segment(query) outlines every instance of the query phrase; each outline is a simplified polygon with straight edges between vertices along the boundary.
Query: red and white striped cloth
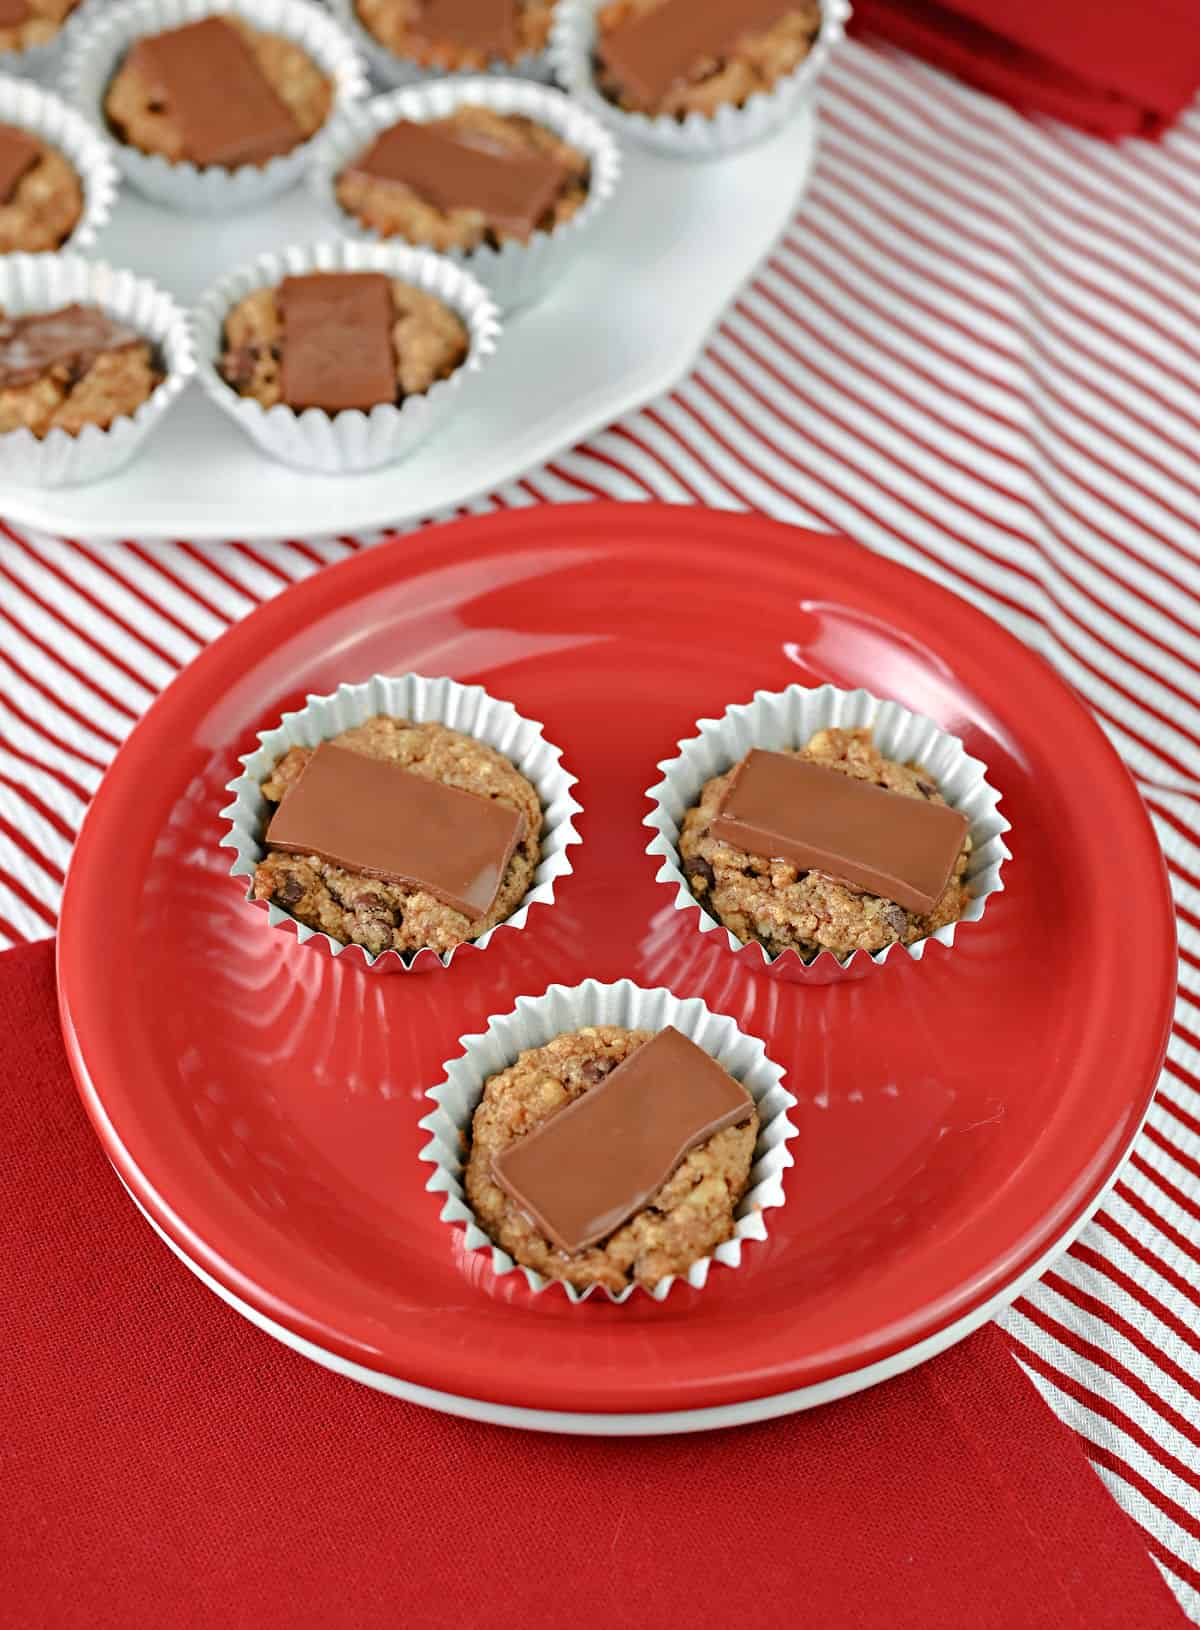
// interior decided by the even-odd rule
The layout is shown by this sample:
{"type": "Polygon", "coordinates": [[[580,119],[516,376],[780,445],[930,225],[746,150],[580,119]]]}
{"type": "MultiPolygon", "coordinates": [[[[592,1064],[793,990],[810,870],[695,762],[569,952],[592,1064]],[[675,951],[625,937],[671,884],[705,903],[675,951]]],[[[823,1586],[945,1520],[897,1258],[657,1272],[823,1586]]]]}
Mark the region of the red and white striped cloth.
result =
{"type": "MultiPolygon", "coordinates": [[[[1200,521],[1200,107],[1158,144],[1111,148],[1061,127],[1039,126],[906,57],[850,43],[828,76],[820,157],[808,196],[784,241],[724,322],[688,381],[669,397],[473,507],[477,511],[587,496],[704,502],[847,533],[966,595],[1052,659],[1089,702],[1139,780],[1169,862],[1180,917],[1181,991],[1166,1069],[1145,1132],[1109,1203],[1078,1244],[1003,1320],[1015,1351],[1053,1408],[1079,1432],[1102,1479],[1135,1519],[1187,1611],[1200,1623],[1200,521]]],[[[70,846],[90,793],[132,722],[197,649],[265,598],[361,545],[349,539],[259,545],[98,547],[12,533],[0,538],[0,944],[51,934],[70,846]]]]}

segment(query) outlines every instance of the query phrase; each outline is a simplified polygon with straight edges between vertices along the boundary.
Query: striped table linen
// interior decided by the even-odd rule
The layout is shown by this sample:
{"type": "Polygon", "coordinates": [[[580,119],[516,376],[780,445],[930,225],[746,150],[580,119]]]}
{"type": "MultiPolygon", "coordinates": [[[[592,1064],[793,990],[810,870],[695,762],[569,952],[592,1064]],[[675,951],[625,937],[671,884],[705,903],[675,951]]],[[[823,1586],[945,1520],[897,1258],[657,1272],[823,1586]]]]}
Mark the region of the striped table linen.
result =
{"type": "MultiPolygon", "coordinates": [[[[1050,658],[1091,706],[1137,778],[1168,859],[1179,915],[1182,984],[1168,1060],[1144,1134],[1106,1206],[1075,1247],[1002,1320],[1014,1351],[1050,1404],[1080,1435],[1101,1479],[1136,1521],[1187,1612],[1200,1623],[1200,681],[1200,107],[1156,145],[1107,146],[1062,127],[1032,123],[908,57],[851,42],[827,76],[820,155],[807,199],[777,250],[730,312],[688,380],[670,396],[473,506],[472,512],[595,496],[701,502],[846,533],[969,598],[1050,658]]],[[[98,546],[9,530],[0,540],[0,945],[52,934],[65,866],[86,803],[120,741],[154,695],[202,645],[266,598],[369,540],[98,546]]]]}

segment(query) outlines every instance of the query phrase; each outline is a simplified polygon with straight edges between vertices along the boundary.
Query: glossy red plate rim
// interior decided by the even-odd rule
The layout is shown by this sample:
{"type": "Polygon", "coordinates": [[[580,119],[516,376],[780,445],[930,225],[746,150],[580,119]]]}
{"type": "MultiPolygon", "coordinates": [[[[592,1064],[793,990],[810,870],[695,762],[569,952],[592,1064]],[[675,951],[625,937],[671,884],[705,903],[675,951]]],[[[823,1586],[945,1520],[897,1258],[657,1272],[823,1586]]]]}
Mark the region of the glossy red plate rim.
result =
{"type": "MultiPolygon", "coordinates": [[[[1069,1193],[1048,1197],[1044,1222],[999,1254],[989,1270],[859,1345],[852,1362],[817,1365],[802,1358],[721,1382],[710,1401],[731,1403],[789,1392],[882,1363],[895,1355],[972,1328],[971,1315],[1022,1281],[1055,1243],[1067,1240],[1114,1178],[1153,1095],[1169,1034],[1175,991],[1174,911],[1165,865],[1159,852],[1157,897],[1142,901],[1147,920],[1157,919],[1149,938],[1157,950],[1157,966],[1140,970],[1158,998],[1138,1015],[1141,1061],[1131,1088],[1124,1135],[1069,1193]]],[[[329,1329],[304,1311],[302,1270],[291,1286],[268,1288],[246,1276],[205,1238],[203,1221],[179,1217],[126,1148],[78,1045],[73,1014],[88,1002],[88,968],[93,952],[86,933],[97,905],[88,888],[97,810],[103,806],[117,779],[111,769],[83,823],[66,880],[58,949],[58,988],[64,1038],[80,1094],[109,1160],[141,1206],[193,1267],[200,1267],[229,1293],[297,1337],[353,1365],[363,1365],[362,1344],[329,1338],[329,1329]]],[[[656,504],[625,506],[593,504],[471,519],[396,540],[326,568],[261,607],[199,655],[147,712],[113,762],[118,767],[143,754],[182,696],[212,694],[211,679],[248,640],[270,644],[311,609],[352,601],[363,584],[392,566],[397,549],[422,569],[466,529],[489,528],[489,537],[528,536],[533,526],[600,534],[619,517],[623,539],[641,527],[651,531],[666,516],[678,527],[680,509],[656,504]]],[[[1102,767],[1114,797],[1128,801],[1123,816],[1140,824],[1158,853],[1152,827],[1130,775],[1089,712],[1048,663],[967,602],[900,566],[864,552],[873,584],[890,581],[909,609],[918,602],[934,622],[949,617],[983,647],[1036,666],[1074,720],[1095,767],[1102,767]]],[[[577,1409],[582,1399],[577,1385],[549,1386],[515,1376],[494,1377],[483,1353],[458,1362],[452,1394],[528,1408],[577,1409]]],[[[795,532],[763,518],[687,510],[688,533],[716,536],[795,532]]],[[[661,1382],[639,1389],[597,1390],[592,1413],[659,1412],[671,1405],[661,1382]]],[[[401,1357],[381,1354],[367,1366],[417,1386],[444,1387],[443,1375],[410,1373],[401,1357]]]]}

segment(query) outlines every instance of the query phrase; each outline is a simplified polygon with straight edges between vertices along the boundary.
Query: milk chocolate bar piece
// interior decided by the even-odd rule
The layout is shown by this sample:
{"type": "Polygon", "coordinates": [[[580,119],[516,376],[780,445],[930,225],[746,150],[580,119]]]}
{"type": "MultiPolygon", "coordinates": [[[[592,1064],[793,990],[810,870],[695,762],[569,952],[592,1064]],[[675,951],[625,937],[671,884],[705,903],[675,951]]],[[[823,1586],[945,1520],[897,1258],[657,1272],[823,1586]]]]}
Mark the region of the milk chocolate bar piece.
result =
{"type": "Polygon", "coordinates": [[[395,401],[398,391],[392,333],[395,318],[390,282],[384,274],[335,272],[288,277],[279,286],[277,301],[283,324],[281,387],[284,402],[298,410],[314,406],[332,414],[347,409],[369,410],[375,405],[395,401]]]}
{"type": "Polygon", "coordinates": [[[450,43],[464,50],[476,51],[487,58],[515,56],[517,43],[515,0],[425,0],[411,26],[412,33],[433,43],[450,43]]]}
{"type": "Polygon", "coordinates": [[[428,124],[402,120],[381,133],[363,156],[350,167],[352,172],[372,179],[402,183],[439,210],[472,209],[483,213],[491,225],[527,239],[551,205],[569,175],[565,166],[549,155],[525,154],[458,138],[451,130],[428,124]]]}
{"type": "Polygon", "coordinates": [[[486,914],[494,904],[509,861],[525,830],[522,813],[487,797],[442,784],[394,764],[324,742],[317,749],[271,819],[266,835],[267,849],[320,858],[357,874],[423,889],[472,920],[486,914]]]}
{"type": "Polygon", "coordinates": [[[0,124],[0,202],[6,203],[11,200],[19,182],[40,159],[41,149],[39,142],[22,129],[6,124],[0,124]]]}
{"type": "Polygon", "coordinates": [[[213,16],[139,40],[130,55],[130,61],[181,128],[185,157],[200,167],[257,164],[292,150],[303,136],[299,125],[258,65],[255,56],[237,29],[220,17],[213,16]]]}
{"type": "Polygon", "coordinates": [[[18,27],[29,20],[32,14],[27,0],[0,0],[0,27],[18,27]]]}
{"type": "Polygon", "coordinates": [[[665,4],[598,36],[597,52],[602,63],[627,93],[646,104],[654,105],[703,60],[725,57],[743,36],[771,26],[790,10],[788,0],[666,0],[665,4]]]}
{"type": "Polygon", "coordinates": [[[85,372],[100,354],[124,349],[144,343],[142,336],[96,307],[73,304],[55,311],[0,319],[0,389],[18,388],[35,382],[56,367],[66,367],[78,376],[85,372]]]}
{"type": "Polygon", "coordinates": [[[608,1237],[653,1198],[692,1150],[720,1130],[747,1120],[755,1108],[752,1096],[711,1057],[673,1027],[668,1027],[637,1049],[603,1081],[520,1140],[492,1157],[494,1178],[548,1239],[564,1252],[573,1255],[608,1237]]]}
{"type": "Polygon", "coordinates": [[[748,854],[786,861],[803,870],[815,870],[920,914],[930,913],[948,882],[967,831],[967,817],[948,806],[902,795],[819,765],[794,754],[752,749],[736,768],[709,830],[712,837],[748,854]]]}

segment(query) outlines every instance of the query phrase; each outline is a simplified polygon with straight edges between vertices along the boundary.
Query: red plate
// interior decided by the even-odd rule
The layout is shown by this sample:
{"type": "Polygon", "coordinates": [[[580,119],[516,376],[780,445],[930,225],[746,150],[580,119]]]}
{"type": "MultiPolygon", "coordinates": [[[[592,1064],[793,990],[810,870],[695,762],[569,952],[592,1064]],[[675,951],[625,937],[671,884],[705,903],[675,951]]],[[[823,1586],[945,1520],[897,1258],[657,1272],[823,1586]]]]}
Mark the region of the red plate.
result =
{"type": "Polygon", "coordinates": [[[1174,914],[1152,827],[1128,775],[1091,717],[1044,662],[959,598],[851,544],[754,519],[663,506],[592,506],[517,512],[418,533],[329,568],[263,607],[200,656],[153,707],[119,754],[87,814],[68,879],[58,948],[62,1022],[83,1096],[109,1157],[143,1208],[196,1266],[280,1327],[366,1369],[470,1399],[541,1410],[642,1412],[737,1404],[849,1374],[951,1329],[1019,1279],[1082,1216],[1116,1169],[1146,1110],[1164,1051],[1174,989],[1174,914]],[[677,1286],[665,1303],[570,1306],[556,1291],[532,1298],[518,1275],[495,1279],[482,1254],[467,1257],[425,1186],[418,1121],[456,1041],[525,994],[593,974],[698,994],[766,1042],[800,1101],[787,1203],[737,1271],[717,1267],[703,1292],[677,1286]],[[642,792],[697,718],[791,681],[864,687],[933,716],[986,762],[1012,827],[1005,891],[949,952],[935,945],[922,964],[895,958],[872,979],[810,990],[747,972],[654,882],[642,792]],[[449,970],[381,979],[305,950],[244,903],[218,846],[225,786],[260,728],[337,682],[410,669],[480,682],[544,724],[580,780],[582,842],[554,907],[449,970]]]}

